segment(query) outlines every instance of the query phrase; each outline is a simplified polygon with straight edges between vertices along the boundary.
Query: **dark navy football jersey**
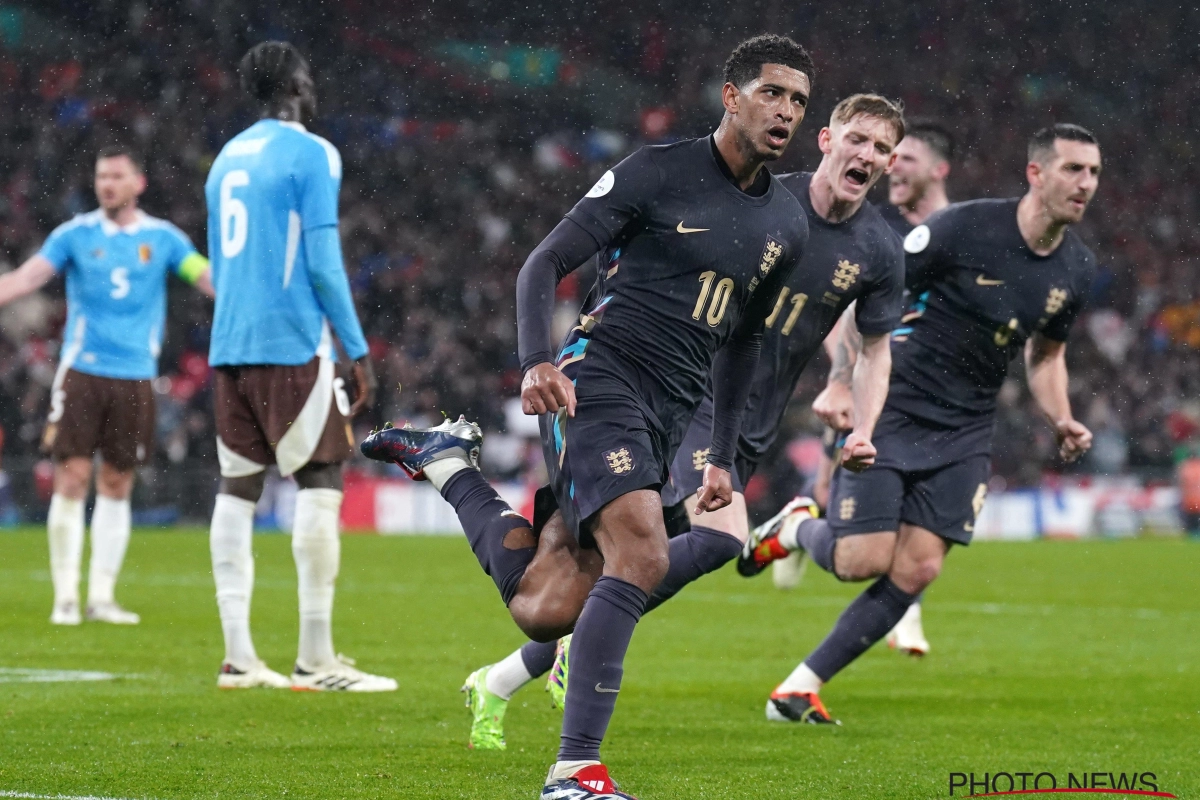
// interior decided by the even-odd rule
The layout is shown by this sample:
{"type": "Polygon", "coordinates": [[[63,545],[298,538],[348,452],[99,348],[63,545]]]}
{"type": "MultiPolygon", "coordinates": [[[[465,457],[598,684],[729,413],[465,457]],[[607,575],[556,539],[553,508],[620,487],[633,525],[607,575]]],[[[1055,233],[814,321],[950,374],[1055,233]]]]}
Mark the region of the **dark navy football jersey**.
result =
{"type": "Polygon", "coordinates": [[[1052,254],[1039,257],[1028,248],[1017,225],[1017,199],[971,201],[950,205],[916,228],[904,240],[907,286],[919,301],[893,336],[893,381],[887,404],[926,419],[955,426],[971,416],[992,412],[1011,360],[1021,351],[1027,339],[1036,332],[1056,341],[1065,341],[1085,301],[1095,269],[1095,256],[1070,229],[1052,254]]]}
{"type": "Polygon", "coordinates": [[[801,373],[850,303],[856,301],[855,316],[859,330],[867,336],[888,335],[900,321],[904,283],[904,256],[901,238],[891,230],[874,205],[866,202],[848,221],[830,223],[813,210],[809,192],[812,173],[794,173],[780,176],[779,181],[798,199],[808,221],[809,239],[801,261],[777,296],[767,320],[763,346],[739,440],[739,455],[757,462],[771,445],[801,373]]]}
{"type": "Polygon", "coordinates": [[[559,357],[559,365],[582,358],[579,387],[583,389],[583,374],[591,373],[626,383],[661,427],[678,438],[703,397],[714,355],[736,332],[753,333],[760,329],[772,303],[799,260],[808,237],[807,219],[798,200],[771,175],[760,197],[742,192],[726,177],[710,136],[664,146],[643,147],[608,172],[566,216],[602,245],[597,282],[586,302],[580,325],[559,357]]]}
{"type": "Polygon", "coordinates": [[[890,227],[894,230],[902,237],[906,236],[915,227],[903,216],[898,207],[889,203],[879,207],[880,214],[890,227]]]}

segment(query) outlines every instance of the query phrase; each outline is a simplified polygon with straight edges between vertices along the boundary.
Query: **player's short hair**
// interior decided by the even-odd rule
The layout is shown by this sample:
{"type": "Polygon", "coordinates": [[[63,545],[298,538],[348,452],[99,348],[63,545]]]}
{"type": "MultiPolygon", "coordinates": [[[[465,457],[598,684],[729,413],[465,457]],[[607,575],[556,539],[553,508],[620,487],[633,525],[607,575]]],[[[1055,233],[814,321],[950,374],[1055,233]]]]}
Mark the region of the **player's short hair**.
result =
{"type": "Polygon", "coordinates": [[[724,81],[740,88],[745,84],[759,78],[764,64],[778,64],[804,73],[811,83],[815,77],[815,67],[812,57],[805,48],[790,38],[773,34],[761,34],[740,43],[733,51],[725,63],[723,75],[724,81]]]}
{"type": "Polygon", "coordinates": [[[835,106],[830,119],[831,124],[844,124],[861,115],[876,117],[891,125],[896,133],[896,144],[905,137],[906,129],[902,104],[877,94],[861,93],[844,98],[835,106]]]}
{"type": "Polygon", "coordinates": [[[953,135],[947,127],[935,120],[924,118],[907,120],[905,136],[914,138],[926,144],[934,153],[940,159],[947,162],[953,161],[956,143],[953,135]]]}
{"type": "Polygon", "coordinates": [[[239,75],[241,88],[260,102],[269,103],[286,96],[292,79],[298,69],[308,67],[306,60],[291,43],[279,41],[264,41],[251,48],[242,59],[239,66],[239,75]]]}
{"type": "Polygon", "coordinates": [[[134,166],[138,172],[144,172],[143,160],[134,148],[124,144],[110,144],[99,149],[96,154],[96,161],[103,159],[122,157],[126,157],[134,166]]]}
{"type": "Polygon", "coordinates": [[[1098,139],[1091,132],[1079,125],[1067,123],[1057,123],[1041,129],[1034,133],[1028,142],[1027,153],[1028,160],[1041,162],[1054,153],[1054,145],[1057,140],[1074,141],[1093,144],[1099,147],[1098,139]]]}

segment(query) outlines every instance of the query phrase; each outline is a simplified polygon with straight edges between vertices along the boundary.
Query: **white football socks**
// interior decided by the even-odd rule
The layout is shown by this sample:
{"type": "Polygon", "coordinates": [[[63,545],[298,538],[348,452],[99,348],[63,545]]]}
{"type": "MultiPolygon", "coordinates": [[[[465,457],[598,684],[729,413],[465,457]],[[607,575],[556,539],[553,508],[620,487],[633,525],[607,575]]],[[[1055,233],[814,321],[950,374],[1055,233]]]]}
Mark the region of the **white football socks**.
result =
{"type": "Polygon", "coordinates": [[[812,518],[808,513],[794,513],[788,515],[783,522],[777,539],[780,544],[789,551],[794,551],[799,549],[798,537],[797,538],[799,528],[802,522],[812,518]]]}
{"type": "Polygon", "coordinates": [[[91,553],[88,588],[88,606],[114,603],[115,586],[131,535],[131,505],[129,499],[117,499],[97,494],[91,522],[91,553]]]}
{"type": "Polygon", "coordinates": [[[487,690],[505,700],[509,700],[516,691],[533,679],[526,667],[519,648],[501,661],[492,666],[487,673],[485,682],[487,690]]]}
{"type": "Polygon", "coordinates": [[[782,693],[818,693],[824,682],[806,665],[803,661],[774,691],[782,693]]]}
{"type": "Polygon", "coordinates": [[[582,761],[558,761],[551,768],[547,780],[563,780],[569,778],[582,769],[586,767],[600,764],[602,762],[590,760],[582,761]]]}
{"type": "Polygon", "coordinates": [[[424,475],[439,493],[448,479],[461,470],[474,468],[469,462],[459,456],[449,456],[449,457],[432,461],[423,468],[424,475]]]}
{"type": "Polygon", "coordinates": [[[339,515],[343,494],[336,489],[302,489],[297,492],[292,537],[292,548],[297,569],[300,621],[298,662],[311,670],[327,667],[336,662],[331,630],[334,588],[340,562],[339,515]]]}
{"type": "Polygon", "coordinates": [[[256,504],[229,494],[217,494],[210,532],[210,546],[217,600],[225,641],[225,662],[244,670],[259,661],[250,636],[250,604],[254,580],[254,564],[252,550],[253,521],[256,504]]]}
{"type": "Polygon", "coordinates": [[[51,499],[47,521],[51,571],[56,605],[71,602],[78,603],[84,533],[84,500],[72,499],[56,492],[51,499]]]}

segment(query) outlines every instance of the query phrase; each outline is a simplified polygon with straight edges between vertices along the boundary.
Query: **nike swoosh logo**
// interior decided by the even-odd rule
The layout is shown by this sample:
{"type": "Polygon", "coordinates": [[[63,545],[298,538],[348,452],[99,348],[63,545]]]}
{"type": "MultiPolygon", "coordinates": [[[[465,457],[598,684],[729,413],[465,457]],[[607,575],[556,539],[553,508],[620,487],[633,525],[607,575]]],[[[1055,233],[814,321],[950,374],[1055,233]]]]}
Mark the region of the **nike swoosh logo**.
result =
{"type": "Polygon", "coordinates": [[[595,687],[595,691],[601,693],[618,693],[620,689],[616,689],[606,688],[602,687],[600,683],[598,682],[595,687]]]}
{"type": "Polygon", "coordinates": [[[682,219],[678,225],[676,229],[678,233],[683,234],[698,232],[703,232],[711,229],[699,228],[685,228],[682,219]]]}
{"type": "Polygon", "coordinates": [[[981,286],[997,286],[1006,283],[1002,280],[987,279],[982,275],[978,275],[976,281],[976,283],[981,286]]]}

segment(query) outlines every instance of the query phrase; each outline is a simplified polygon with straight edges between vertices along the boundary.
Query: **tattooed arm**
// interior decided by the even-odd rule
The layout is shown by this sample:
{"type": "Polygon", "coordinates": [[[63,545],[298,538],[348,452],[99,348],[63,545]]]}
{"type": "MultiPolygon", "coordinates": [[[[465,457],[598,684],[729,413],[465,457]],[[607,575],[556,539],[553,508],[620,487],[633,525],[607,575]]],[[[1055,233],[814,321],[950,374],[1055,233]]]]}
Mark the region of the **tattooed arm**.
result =
{"type": "Polygon", "coordinates": [[[825,346],[832,363],[826,387],[813,403],[814,413],[829,426],[840,431],[848,430],[854,427],[852,386],[855,367],[863,342],[855,321],[855,305],[851,304],[826,340],[825,346]]]}

